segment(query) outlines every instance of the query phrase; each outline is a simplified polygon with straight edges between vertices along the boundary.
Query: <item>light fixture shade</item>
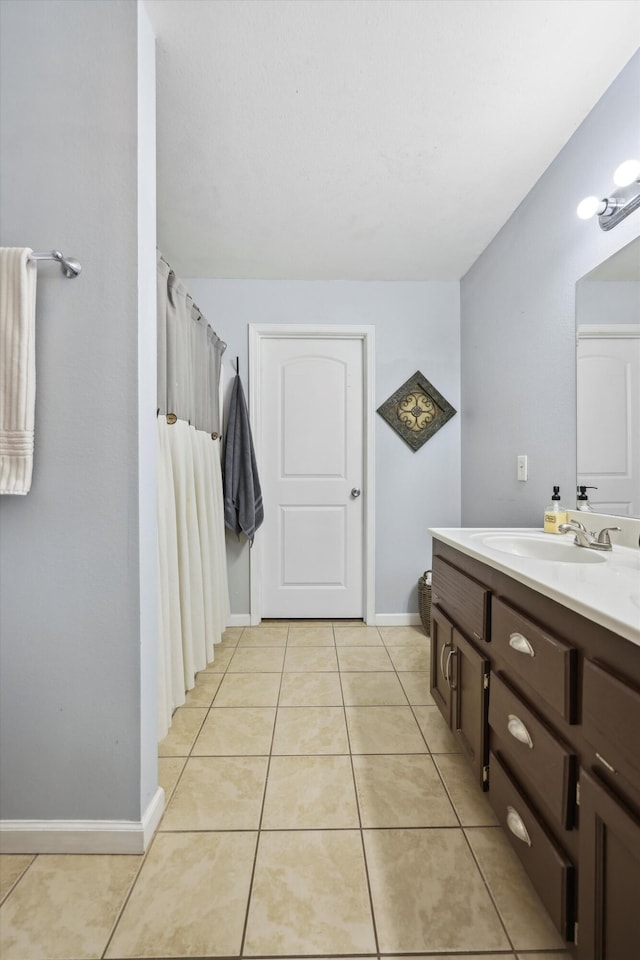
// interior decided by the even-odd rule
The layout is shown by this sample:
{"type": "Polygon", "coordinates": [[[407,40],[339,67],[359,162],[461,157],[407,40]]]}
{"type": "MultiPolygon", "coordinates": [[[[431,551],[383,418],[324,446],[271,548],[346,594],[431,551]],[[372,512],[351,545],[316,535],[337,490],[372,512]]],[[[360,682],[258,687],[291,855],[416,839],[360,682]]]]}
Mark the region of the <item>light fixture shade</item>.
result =
{"type": "Polygon", "coordinates": [[[635,159],[630,159],[619,165],[614,174],[614,182],[617,186],[622,187],[627,186],[635,182],[640,181],[640,161],[635,159]]]}
{"type": "Polygon", "coordinates": [[[597,196],[590,196],[583,199],[579,204],[576,211],[579,218],[585,220],[589,219],[599,212],[602,202],[597,196]]]}

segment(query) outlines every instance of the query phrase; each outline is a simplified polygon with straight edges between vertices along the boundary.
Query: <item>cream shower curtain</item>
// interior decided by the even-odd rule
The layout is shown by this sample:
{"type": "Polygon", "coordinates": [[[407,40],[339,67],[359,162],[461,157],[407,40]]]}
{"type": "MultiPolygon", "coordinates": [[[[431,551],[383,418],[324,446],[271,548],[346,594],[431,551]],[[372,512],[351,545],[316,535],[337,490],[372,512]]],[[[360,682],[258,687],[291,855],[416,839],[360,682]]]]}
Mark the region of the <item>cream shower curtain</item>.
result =
{"type": "Polygon", "coordinates": [[[185,692],[193,687],[195,675],[214,659],[214,645],[220,641],[230,613],[226,563],[220,442],[221,426],[220,393],[221,359],[226,346],[212,330],[166,261],[158,256],[158,569],[159,573],[158,738],[162,739],[168,731],[173,711],[185,701],[185,692]]]}

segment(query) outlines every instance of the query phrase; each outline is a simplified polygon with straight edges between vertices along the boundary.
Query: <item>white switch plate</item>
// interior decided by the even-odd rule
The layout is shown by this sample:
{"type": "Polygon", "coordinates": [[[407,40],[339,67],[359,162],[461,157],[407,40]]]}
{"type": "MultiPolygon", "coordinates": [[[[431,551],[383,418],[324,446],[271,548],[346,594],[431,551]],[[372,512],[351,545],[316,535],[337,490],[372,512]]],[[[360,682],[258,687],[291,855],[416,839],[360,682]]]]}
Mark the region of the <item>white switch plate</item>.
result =
{"type": "Polygon", "coordinates": [[[527,455],[518,455],[517,460],[517,477],[518,481],[528,481],[528,460],[527,455]]]}

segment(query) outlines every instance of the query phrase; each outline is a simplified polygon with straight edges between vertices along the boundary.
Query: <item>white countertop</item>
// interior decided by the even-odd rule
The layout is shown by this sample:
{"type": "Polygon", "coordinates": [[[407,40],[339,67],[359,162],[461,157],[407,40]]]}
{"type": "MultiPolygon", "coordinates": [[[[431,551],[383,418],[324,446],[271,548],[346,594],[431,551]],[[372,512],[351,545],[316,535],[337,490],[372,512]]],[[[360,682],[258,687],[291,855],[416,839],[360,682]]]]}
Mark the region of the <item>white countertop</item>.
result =
{"type": "Polygon", "coordinates": [[[556,535],[543,533],[542,529],[459,528],[433,528],[429,530],[431,536],[496,569],[640,646],[640,550],[614,544],[612,552],[597,552],[602,562],[582,562],[570,563],[513,555],[491,546],[491,536],[514,536],[521,535],[540,541],[561,540],[577,551],[588,548],[573,547],[573,534],[556,535]]]}

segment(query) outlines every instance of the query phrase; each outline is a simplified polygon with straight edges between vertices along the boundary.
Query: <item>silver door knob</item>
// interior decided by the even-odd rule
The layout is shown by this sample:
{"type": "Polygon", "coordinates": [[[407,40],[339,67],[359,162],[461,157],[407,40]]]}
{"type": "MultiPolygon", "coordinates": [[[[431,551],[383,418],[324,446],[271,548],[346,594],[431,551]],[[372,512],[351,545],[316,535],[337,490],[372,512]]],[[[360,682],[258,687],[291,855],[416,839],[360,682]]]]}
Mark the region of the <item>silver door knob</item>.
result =
{"type": "Polygon", "coordinates": [[[351,494],[352,498],[356,499],[357,498],[361,495],[361,490],[358,488],[354,487],[353,489],[352,487],[351,494]]]}

